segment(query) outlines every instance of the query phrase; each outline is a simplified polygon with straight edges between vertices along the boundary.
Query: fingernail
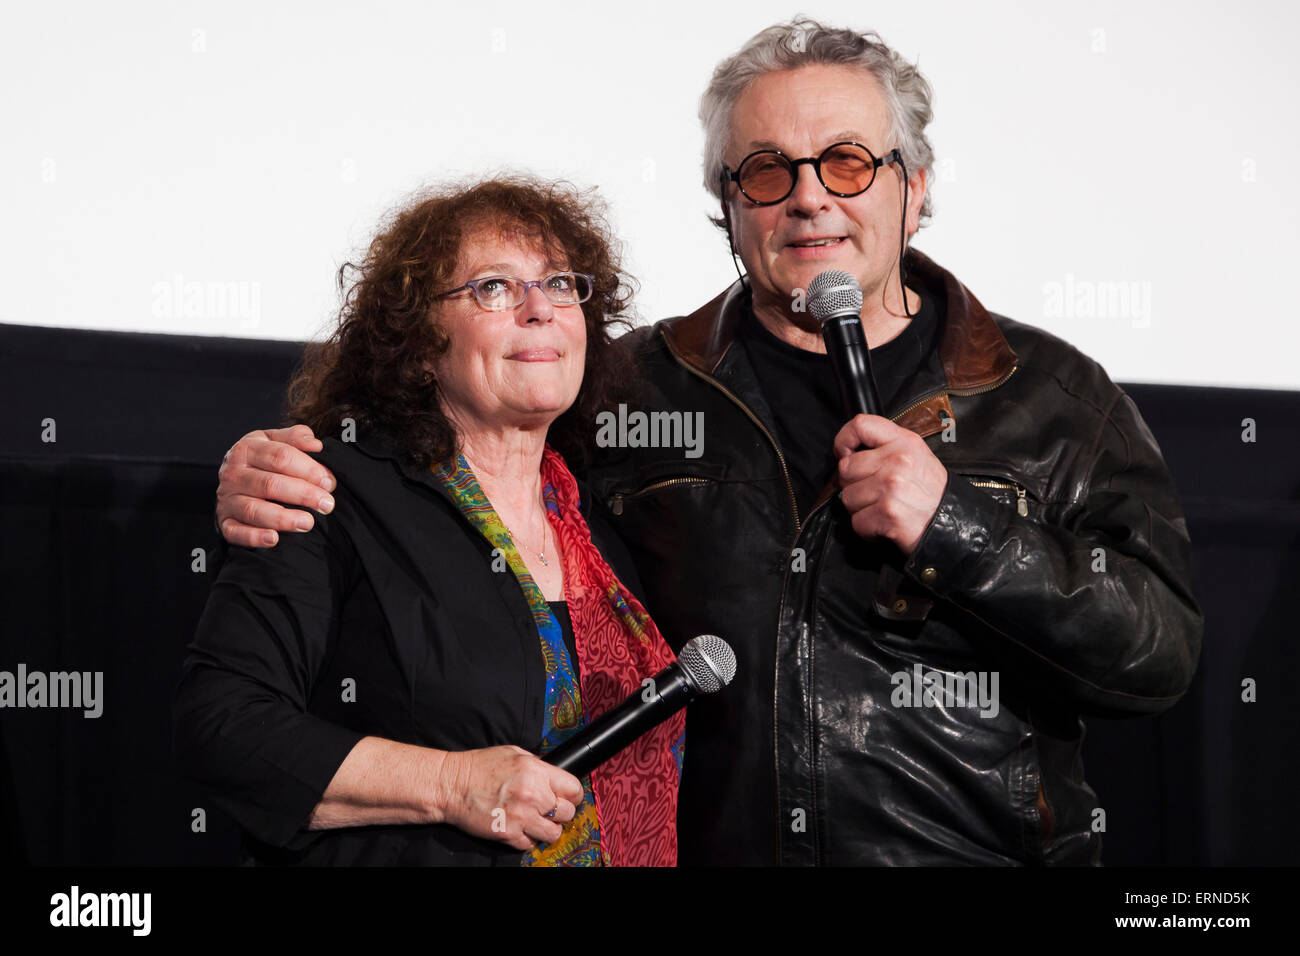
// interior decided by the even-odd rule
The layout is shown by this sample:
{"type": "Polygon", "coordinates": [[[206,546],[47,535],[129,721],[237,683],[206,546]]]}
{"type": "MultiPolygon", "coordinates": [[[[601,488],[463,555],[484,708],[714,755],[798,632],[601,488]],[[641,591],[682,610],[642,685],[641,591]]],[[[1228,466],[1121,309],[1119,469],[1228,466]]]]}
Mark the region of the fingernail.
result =
{"type": "Polygon", "coordinates": [[[267,531],[262,536],[262,542],[267,545],[275,545],[277,542],[277,534],[273,531],[267,531]]]}
{"type": "Polygon", "coordinates": [[[325,473],[320,473],[316,480],[319,485],[327,491],[332,491],[332,483],[329,475],[325,473]]]}
{"type": "Polygon", "coordinates": [[[324,514],[330,513],[334,507],[334,500],[328,495],[322,497],[319,502],[317,510],[324,514]]]}
{"type": "Polygon", "coordinates": [[[296,520],[296,528],[300,531],[309,531],[313,526],[313,521],[308,517],[303,517],[296,520]]]}

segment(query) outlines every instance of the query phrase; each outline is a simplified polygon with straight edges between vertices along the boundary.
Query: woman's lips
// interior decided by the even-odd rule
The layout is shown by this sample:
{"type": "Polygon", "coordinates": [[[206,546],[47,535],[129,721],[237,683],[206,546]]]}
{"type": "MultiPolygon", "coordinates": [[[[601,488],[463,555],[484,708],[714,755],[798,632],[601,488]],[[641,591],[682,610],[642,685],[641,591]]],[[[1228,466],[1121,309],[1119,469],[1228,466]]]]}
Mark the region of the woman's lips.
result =
{"type": "Polygon", "coordinates": [[[528,362],[545,362],[558,361],[561,357],[559,352],[552,348],[544,347],[526,349],[506,356],[508,360],[528,362]]]}

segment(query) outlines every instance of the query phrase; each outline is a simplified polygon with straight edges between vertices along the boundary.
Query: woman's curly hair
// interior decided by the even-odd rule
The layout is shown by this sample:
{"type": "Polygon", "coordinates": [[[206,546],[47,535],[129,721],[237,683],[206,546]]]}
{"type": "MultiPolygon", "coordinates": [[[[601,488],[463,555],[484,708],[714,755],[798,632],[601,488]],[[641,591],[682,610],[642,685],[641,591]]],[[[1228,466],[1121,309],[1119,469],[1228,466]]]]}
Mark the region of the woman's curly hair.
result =
{"type": "Polygon", "coordinates": [[[614,331],[631,327],[627,315],[635,281],[622,270],[619,248],[607,220],[603,201],[569,184],[545,182],[522,174],[434,188],[390,215],[359,266],[346,262],[337,273],[342,302],[335,331],[324,343],[310,343],[287,391],[287,421],[307,423],[319,437],[341,433],[343,418],[353,418],[357,429],[381,429],[396,438],[408,463],[421,467],[450,460],[459,448],[457,432],[441,406],[437,377],[431,370],[450,344],[446,332],[432,319],[435,296],[451,287],[463,240],[481,228],[494,228],[542,250],[551,262],[567,261],[570,270],[594,275],[592,298],[582,304],[587,339],[583,382],[574,404],[551,425],[547,440],[573,464],[584,462],[594,431],[595,415],[628,390],[636,377],[631,356],[614,345],[614,331]]]}

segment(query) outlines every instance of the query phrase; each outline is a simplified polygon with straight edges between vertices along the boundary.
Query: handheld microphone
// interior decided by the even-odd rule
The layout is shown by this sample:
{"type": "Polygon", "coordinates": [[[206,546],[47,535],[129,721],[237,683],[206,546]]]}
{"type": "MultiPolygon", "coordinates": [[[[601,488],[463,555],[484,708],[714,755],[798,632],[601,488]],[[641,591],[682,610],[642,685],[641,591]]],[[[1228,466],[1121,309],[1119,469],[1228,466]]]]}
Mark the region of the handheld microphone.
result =
{"type": "Polygon", "coordinates": [[[578,777],[583,776],[631,744],[644,733],[666,720],[701,694],[712,694],[731,683],[736,673],[735,653],[722,638],[706,634],[694,638],[683,647],[676,661],[654,677],[650,685],[632,694],[627,700],[605,713],[541,759],[578,777]]]}
{"type": "Polygon", "coordinates": [[[881,415],[878,394],[872,373],[868,345],[862,328],[860,314],[864,295],[857,281],[848,273],[838,270],[828,270],[817,275],[809,284],[807,305],[810,315],[820,323],[825,344],[838,381],[846,414],[850,418],[860,413],[881,415]]]}

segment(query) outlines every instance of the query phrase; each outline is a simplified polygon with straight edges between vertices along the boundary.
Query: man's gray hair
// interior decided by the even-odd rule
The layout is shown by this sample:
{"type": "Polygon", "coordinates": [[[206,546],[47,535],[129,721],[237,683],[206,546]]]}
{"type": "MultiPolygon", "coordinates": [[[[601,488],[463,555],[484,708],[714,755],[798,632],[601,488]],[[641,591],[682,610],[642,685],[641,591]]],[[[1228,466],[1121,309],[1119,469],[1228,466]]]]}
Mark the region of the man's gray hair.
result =
{"type": "MultiPolygon", "coordinates": [[[[828,27],[812,19],[802,17],[769,27],[752,37],[741,50],[718,65],[700,102],[699,115],[705,131],[703,175],[705,187],[721,201],[722,195],[721,175],[730,132],[731,117],[737,101],[752,82],[763,75],[815,64],[859,67],[875,78],[882,90],[891,115],[889,148],[898,147],[909,174],[925,169],[929,186],[935,153],[924,131],[932,118],[931,87],[915,66],[893,50],[873,31],[860,34],[850,29],[828,27]]],[[[920,212],[922,225],[931,215],[931,196],[928,188],[920,212]]],[[[722,228],[722,218],[713,220],[722,228]]]]}

